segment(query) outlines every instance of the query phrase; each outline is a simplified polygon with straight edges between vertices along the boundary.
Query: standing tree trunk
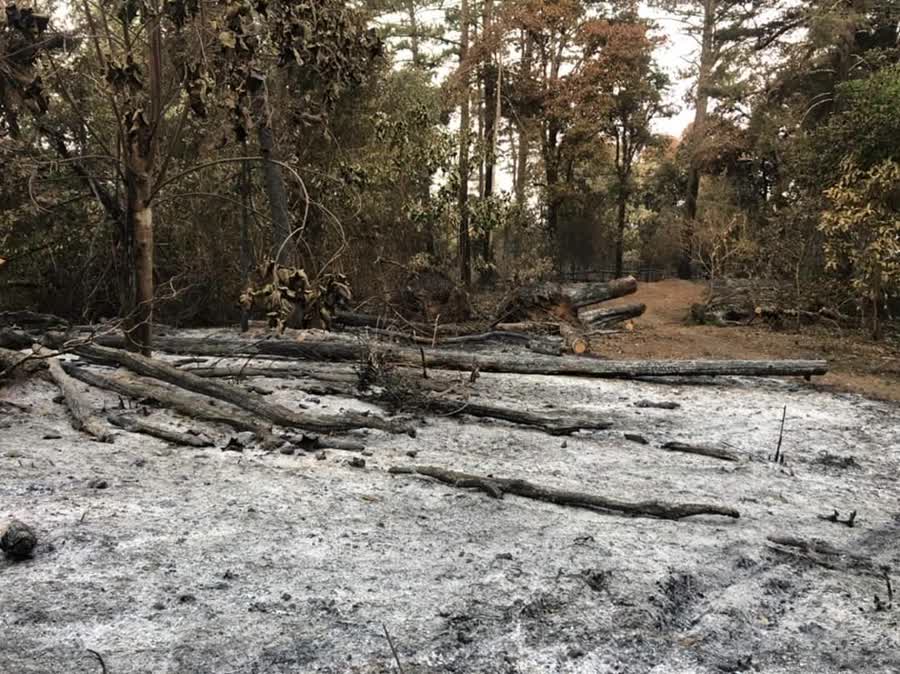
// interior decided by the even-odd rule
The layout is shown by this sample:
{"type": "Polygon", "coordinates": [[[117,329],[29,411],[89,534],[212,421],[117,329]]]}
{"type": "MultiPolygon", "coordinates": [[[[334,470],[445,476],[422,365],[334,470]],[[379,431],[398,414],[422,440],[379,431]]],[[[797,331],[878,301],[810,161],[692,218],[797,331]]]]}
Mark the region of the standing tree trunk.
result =
{"type": "Polygon", "coordinates": [[[149,42],[149,99],[145,110],[138,105],[126,113],[125,127],[128,131],[125,162],[127,210],[126,223],[131,245],[130,257],[133,262],[133,305],[126,315],[125,328],[128,348],[147,356],[151,355],[154,293],[153,264],[154,248],[152,198],[152,175],[158,152],[162,105],[162,95],[160,11],[158,3],[154,2],[150,8],[151,14],[148,18],[149,42]]]}
{"type": "Polygon", "coordinates": [[[628,197],[629,195],[623,183],[619,189],[618,200],[617,229],[615,253],[615,278],[623,277],[624,236],[626,225],[626,213],[628,197]]]}
{"type": "MultiPolygon", "coordinates": [[[[530,152],[530,141],[529,130],[524,119],[517,113],[515,117],[517,121],[518,143],[518,159],[516,168],[515,189],[516,202],[519,207],[524,207],[527,199],[528,169],[528,160],[530,152]]],[[[532,43],[531,36],[526,33],[522,39],[522,47],[521,70],[527,78],[531,74],[532,54],[532,43]]]]}
{"type": "Polygon", "coordinates": [[[136,148],[132,148],[128,163],[128,180],[130,184],[128,211],[133,233],[134,295],[134,306],[125,332],[129,337],[128,348],[148,356],[151,352],[154,286],[153,285],[153,213],[151,205],[150,169],[152,156],[142,156],[136,148]]]}
{"type": "MultiPolygon", "coordinates": [[[[484,166],[484,185],[483,196],[489,200],[492,196],[494,190],[497,136],[499,91],[498,68],[489,51],[483,69],[484,141],[485,145],[484,166]]],[[[485,0],[483,6],[483,22],[482,35],[484,40],[491,40],[490,32],[493,16],[493,0],[485,0]]],[[[491,233],[489,229],[485,229],[482,239],[482,257],[485,263],[489,263],[492,259],[491,250],[491,233]]]]}
{"type": "Polygon", "coordinates": [[[691,279],[691,273],[694,226],[696,218],[700,183],[700,173],[697,156],[697,144],[703,136],[703,129],[707,115],[709,99],[709,82],[717,56],[714,40],[717,0],[703,0],[703,30],[701,44],[700,64],[697,83],[695,115],[691,131],[687,188],[685,199],[685,220],[682,238],[682,248],[678,271],[679,278],[691,279]]]}
{"type": "MultiPolygon", "coordinates": [[[[239,182],[241,199],[240,242],[240,259],[242,279],[242,287],[248,287],[252,261],[251,245],[249,229],[250,213],[251,167],[249,161],[245,160],[241,164],[241,169],[239,182]]],[[[241,331],[246,332],[249,328],[249,311],[246,307],[241,310],[241,331]]]]}
{"type": "Polygon", "coordinates": [[[470,114],[469,79],[465,72],[468,67],[466,60],[468,53],[469,29],[469,0],[461,0],[460,7],[461,36],[460,41],[460,68],[464,74],[462,80],[463,93],[461,109],[459,136],[459,160],[458,164],[459,180],[458,208],[459,214],[459,232],[458,249],[461,283],[466,287],[471,286],[471,259],[470,252],[468,199],[470,114]]]}
{"type": "MultiPolygon", "coordinates": [[[[266,81],[260,78],[251,78],[251,92],[253,107],[254,120],[257,125],[260,154],[263,158],[264,184],[270,206],[273,228],[272,256],[278,264],[281,259],[290,264],[295,256],[291,253],[282,253],[279,260],[278,252],[288,239],[292,230],[286,190],[280,167],[276,160],[274,145],[274,136],[268,111],[268,100],[266,92],[266,81]]],[[[284,251],[294,251],[294,246],[285,245],[284,251]]]]}

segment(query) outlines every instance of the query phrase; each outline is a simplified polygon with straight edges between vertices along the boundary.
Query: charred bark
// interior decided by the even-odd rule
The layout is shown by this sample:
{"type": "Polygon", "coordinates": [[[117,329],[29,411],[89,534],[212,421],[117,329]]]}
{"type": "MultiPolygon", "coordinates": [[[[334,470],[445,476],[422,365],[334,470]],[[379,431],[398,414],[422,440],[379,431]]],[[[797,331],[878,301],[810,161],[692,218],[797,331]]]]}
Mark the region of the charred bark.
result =
{"type": "Polygon", "coordinates": [[[732,518],[739,518],[739,512],[733,508],[711,504],[692,503],[672,504],[658,501],[626,502],[602,496],[538,485],[524,480],[475,475],[431,466],[390,467],[389,472],[393,474],[420,475],[434,479],[454,487],[479,489],[494,498],[501,498],[507,493],[551,503],[600,511],[618,512],[632,516],[643,516],[674,520],[697,515],[719,515],[732,518]]]}

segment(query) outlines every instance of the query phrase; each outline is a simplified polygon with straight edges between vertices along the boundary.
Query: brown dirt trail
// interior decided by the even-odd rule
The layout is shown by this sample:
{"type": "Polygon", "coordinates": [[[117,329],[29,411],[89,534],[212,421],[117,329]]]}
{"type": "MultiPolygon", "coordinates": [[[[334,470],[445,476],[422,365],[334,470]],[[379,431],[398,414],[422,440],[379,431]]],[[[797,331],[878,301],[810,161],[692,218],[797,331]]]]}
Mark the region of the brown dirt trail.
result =
{"type": "Polygon", "coordinates": [[[829,361],[830,373],[816,381],[819,385],[833,390],[854,392],[881,399],[900,401],[900,349],[896,344],[872,342],[857,332],[803,326],[799,331],[776,331],[763,324],[724,328],[690,324],[690,305],[704,301],[707,287],[701,283],[670,279],[661,282],[640,284],[637,293],[612,301],[610,305],[641,302],[647,306],[646,313],[634,322],[634,332],[604,338],[600,345],[600,352],[609,357],[628,359],[658,358],[663,359],[708,358],[719,359],[824,358],[829,361]]]}

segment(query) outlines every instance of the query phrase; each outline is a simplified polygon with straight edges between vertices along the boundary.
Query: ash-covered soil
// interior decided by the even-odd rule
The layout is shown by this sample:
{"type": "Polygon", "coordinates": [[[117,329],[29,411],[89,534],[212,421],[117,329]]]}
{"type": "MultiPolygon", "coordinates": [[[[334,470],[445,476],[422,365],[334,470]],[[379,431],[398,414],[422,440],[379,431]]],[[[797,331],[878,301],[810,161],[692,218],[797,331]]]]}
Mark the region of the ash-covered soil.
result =
{"type": "MultiPolygon", "coordinates": [[[[724,378],[713,381],[655,383],[485,374],[477,383],[480,398],[536,410],[573,408],[614,422],[612,429],[560,438],[497,421],[429,417],[414,438],[375,431],[353,434],[367,444],[366,467],[351,467],[347,451],[267,453],[251,446],[240,452],[221,450],[233,432],[208,426],[217,446],[200,451],[121,431],[113,444],[96,443],[74,430],[52,384],[35,379],[0,390],[2,397],[30,407],[27,411],[0,406],[0,521],[16,517],[34,526],[41,541],[31,561],[0,560],[0,673],[100,673],[100,656],[109,674],[148,672],[397,672],[384,629],[391,634],[403,672],[617,672],[640,673],[900,671],[900,598],[878,610],[875,597],[888,601],[882,565],[900,569],[900,405],[815,390],[802,382],[724,378]],[[508,495],[502,500],[420,478],[386,473],[390,465],[425,464],[512,477],[624,499],[719,503],[740,509],[740,520],[707,516],[667,521],[575,509],[508,495]],[[660,449],[665,440],[719,444],[743,456],[738,464],[660,449]],[[767,536],[818,539],[853,555],[806,553],[773,544],[767,536]],[[784,466],[771,463],[785,404],[784,466]],[[834,511],[858,513],[853,528],[819,519],[834,511]],[[677,401],[674,410],[634,407],[638,400],[677,401]],[[625,432],[646,436],[647,446],[624,439],[625,432]]],[[[254,379],[252,383],[275,390],[270,399],[332,409],[369,407],[354,399],[307,395],[285,379],[254,379]]],[[[149,418],[186,428],[202,426],[155,409],[149,418]]],[[[95,390],[97,404],[116,408],[118,397],[95,390]]]]}

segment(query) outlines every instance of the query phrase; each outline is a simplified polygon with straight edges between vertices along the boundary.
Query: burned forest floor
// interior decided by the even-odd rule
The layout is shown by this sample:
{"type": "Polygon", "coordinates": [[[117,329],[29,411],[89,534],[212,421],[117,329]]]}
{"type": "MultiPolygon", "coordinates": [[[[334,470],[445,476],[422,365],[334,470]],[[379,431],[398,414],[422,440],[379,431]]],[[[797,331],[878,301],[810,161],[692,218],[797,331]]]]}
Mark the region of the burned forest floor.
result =
{"type": "Polygon", "coordinates": [[[662,673],[900,671],[900,599],[893,596],[900,559],[900,363],[892,344],[873,344],[855,335],[813,329],[776,331],[762,324],[726,328],[689,325],[690,305],[703,300],[704,286],[675,280],[631,287],[629,299],[647,306],[632,328],[594,336],[590,357],[534,355],[546,342],[485,343],[458,351],[390,345],[368,327],[333,335],[292,331],[274,340],[264,329],[163,330],[154,361],[141,362],[107,346],[74,346],[67,354],[36,347],[26,374],[3,382],[0,399],[0,532],[14,519],[32,526],[39,543],[28,559],[0,556],[0,673],[349,672],[662,673]],[[826,357],[829,373],[809,381],[757,368],[754,376],[709,376],[697,360],[691,377],[660,376],[659,368],[605,370],[596,357],[621,361],[648,359],[743,359],[810,368],[826,357]]]}
{"type": "MultiPolygon", "coordinates": [[[[348,433],[365,451],[284,449],[268,452],[226,427],[194,421],[139,400],[150,421],[201,430],[214,444],[197,450],[121,430],[112,443],[95,442],[74,429],[52,383],[36,377],[6,385],[0,397],[16,404],[0,406],[0,515],[29,522],[40,540],[31,560],[0,560],[0,671],[17,673],[258,672],[769,672],[895,672],[900,670],[900,609],[887,587],[900,562],[900,406],[815,386],[800,379],[730,377],[633,381],[481,373],[471,397],[537,412],[563,410],[610,422],[610,428],[558,436],[500,421],[445,414],[414,415],[415,437],[372,429],[348,433]],[[511,478],[623,500],[721,504],[739,510],[739,519],[704,514],[673,521],[540,502],[508,494],[502,499],[388,469],[413,463],[511,478]],[[738,461],[663,450],[669,440],[726,447],[738,461]],[[772,461],[786,407],[780,461],[772,461]]],[[[383,412],[363,400],[303,390],[297,380],[258,376],[239,381],[291,409],[383,412]]],[[[124,404],[116,394],[92,387],[88,395],[95,407],[115,410],[124,404]]]]}

